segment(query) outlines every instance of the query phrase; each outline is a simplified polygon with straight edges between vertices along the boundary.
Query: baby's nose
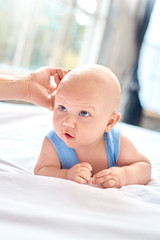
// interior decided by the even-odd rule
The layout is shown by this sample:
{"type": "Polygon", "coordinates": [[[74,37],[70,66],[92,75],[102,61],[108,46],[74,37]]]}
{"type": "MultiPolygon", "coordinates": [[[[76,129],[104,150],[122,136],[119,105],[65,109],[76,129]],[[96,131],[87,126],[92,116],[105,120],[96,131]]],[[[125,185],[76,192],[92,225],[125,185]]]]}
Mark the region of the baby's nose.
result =
{"type": "Polygon", "coordinates": [[[63,122],[63,126],[69,128],[75,128],[76,122],[75,117],[70,115],[68,115],[63,122]]]}

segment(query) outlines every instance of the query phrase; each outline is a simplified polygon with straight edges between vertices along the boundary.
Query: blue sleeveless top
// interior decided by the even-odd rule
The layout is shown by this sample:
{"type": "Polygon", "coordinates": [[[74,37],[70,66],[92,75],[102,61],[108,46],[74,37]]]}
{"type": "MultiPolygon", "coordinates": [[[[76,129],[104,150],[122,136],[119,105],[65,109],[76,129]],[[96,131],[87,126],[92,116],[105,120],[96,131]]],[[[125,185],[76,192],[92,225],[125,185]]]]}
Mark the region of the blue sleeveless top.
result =
{"type": "MultiPolygon", "coordinates": [[[[46,136],[51,141],[55,148],[59,157],[61,164],[62,169],[68,169],[72,168],[75,164],[80,163],[77,155],[75,150],[73,148],[69,148],[57,135],[54,130],[53,128],[46,136]]],[[[109,168],[113,166],[118,166],[117,163],[118,158],[119,154],[120,142],[120,130],[115,128],[113,128],[110,132],[104,133],[105,142],[107,155],[108,159],[108,164],[109,168]]]]}

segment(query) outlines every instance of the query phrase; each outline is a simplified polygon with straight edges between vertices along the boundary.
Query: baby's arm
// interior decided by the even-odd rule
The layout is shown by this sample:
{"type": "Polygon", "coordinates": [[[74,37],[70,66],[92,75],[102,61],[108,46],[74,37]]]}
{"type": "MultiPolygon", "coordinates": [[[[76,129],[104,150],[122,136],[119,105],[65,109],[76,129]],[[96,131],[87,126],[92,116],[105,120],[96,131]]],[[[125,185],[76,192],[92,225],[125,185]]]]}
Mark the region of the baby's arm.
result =
{"type": "Polygon", "coordinates": [[[117,163],[119,167],[111,167],[110,169],[106,169],[94,175],[94,179],[93,183],[98,184],[102,184],[104,188],[105,187],[121,187],[125,185],[138,184],[146,184],[149,182],[151,175],[151,165],[147,158],[138,151],[130,140],[122,134],[121,136],[120,151],[118,161],[117,163]]]}
{"type": "Polygon", "coordinates": [[[40,155],[34,170],[35,175],[39,175],[55,177],[71,180],[80,183],[84,183],[88,182],[89,184],[91,177],[91,173],[92,169],[91,165],[85,162],[74,165],[71,169],[61,169],[61,166],[59,158],[57,153],[53,145],[49,139],[45,138],[43,142],[40,155]]]}

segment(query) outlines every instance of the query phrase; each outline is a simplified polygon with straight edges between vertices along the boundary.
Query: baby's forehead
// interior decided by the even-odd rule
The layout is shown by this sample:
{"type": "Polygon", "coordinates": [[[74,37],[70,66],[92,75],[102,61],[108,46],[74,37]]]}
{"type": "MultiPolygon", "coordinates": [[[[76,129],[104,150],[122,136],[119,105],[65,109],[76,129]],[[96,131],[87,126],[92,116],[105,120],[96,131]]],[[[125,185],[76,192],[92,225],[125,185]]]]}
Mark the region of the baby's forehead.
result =
{"type": "Polygon", "coordinates": [[[74,86],[74,85],[78,87],[87,87],[90,85],[97,85],[97,87],[103,85],[103,86],[107,84],[108,80],[108,79],[110,76],[103,72],[95,71],[95,69],[85,69],[82,71],[79,70],[81,69],[76,69],[72,71],[65,75],[66,76],[62,79],[61,84],[66,87],[67,85],[71,85],[74,86]]]}
{"type": "Polygon", "coordinates": [[[111,92],[117,94],[119,94],[120,90],[120,86],[116,77],[112,72],[111,70],[103,66],[94,64],[95,65],[85,65],[74,69],[67,73],[61,81],[58,88],[64,88],[69,90],[71,89],[74,91],[78,91],[75,89],[79,89],[79,91],[88,91],[89,88],[90,90],[91,91],[97,91],[100,93],[106,93],[104,94],[111,92]]]}

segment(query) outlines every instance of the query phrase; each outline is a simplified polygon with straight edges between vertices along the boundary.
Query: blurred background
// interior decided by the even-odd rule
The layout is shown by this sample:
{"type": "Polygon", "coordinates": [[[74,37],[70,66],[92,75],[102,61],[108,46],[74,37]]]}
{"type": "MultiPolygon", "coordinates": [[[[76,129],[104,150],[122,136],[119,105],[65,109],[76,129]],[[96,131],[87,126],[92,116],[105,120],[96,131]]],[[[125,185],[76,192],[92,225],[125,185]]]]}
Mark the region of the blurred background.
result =
{"type": "Polygon", "coordinates": [[[0,0],[0,71],[4,72],[27,73],[35,70],[43,66],[70,68],[89,63],[97,63],[109,67],[117,76],[120,82],[122,89],[122,95],[120,107],[120,111],[122,115],[121,121],[131,124],[155,130],[160,131],[160,30],[159,26],[160,22],[160,0],[56,0],[0,0]]]}

